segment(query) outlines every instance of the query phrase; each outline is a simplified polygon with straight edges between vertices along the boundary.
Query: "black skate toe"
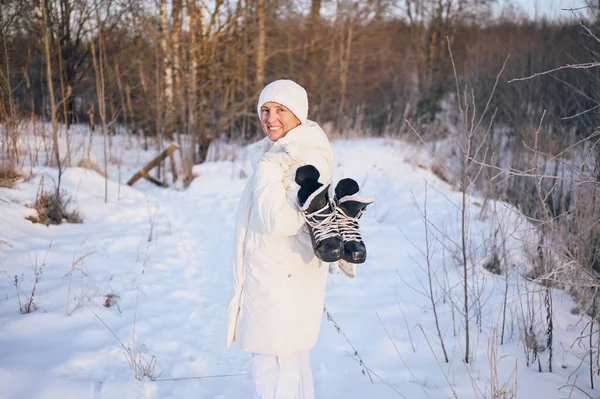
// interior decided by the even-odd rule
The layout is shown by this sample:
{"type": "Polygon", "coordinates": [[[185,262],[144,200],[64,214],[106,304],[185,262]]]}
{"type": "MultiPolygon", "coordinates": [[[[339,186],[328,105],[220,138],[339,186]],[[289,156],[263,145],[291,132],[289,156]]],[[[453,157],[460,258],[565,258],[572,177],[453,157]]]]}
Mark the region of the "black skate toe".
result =
{"type": "Polygon", "coordinates": [[[338,261],[342,258],[343,250],[343,243],[339,238],[335,237],[331,237],[323,240],[316,245],[315,251],[315,255],[321,260],[329,263],[338,261]]]}
{"type": "Polygon", "coordinates": [[[364,243],[356,241],[347,241],[344,246],[344,252],[341,258],[347,262],[357,264],[364,263],[366,260],[367,252],[364,243]]]}

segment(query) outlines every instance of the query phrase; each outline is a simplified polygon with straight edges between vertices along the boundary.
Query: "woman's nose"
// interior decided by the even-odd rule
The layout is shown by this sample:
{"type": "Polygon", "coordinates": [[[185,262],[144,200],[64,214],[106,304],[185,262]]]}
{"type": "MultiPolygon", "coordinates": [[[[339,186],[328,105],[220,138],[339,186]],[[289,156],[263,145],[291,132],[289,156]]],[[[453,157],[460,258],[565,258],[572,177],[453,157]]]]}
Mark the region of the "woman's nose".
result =
{"type": "Polygon", "coordinates": [[[276,119],[276,114],[273,112],[271,112],[267,114],[267,122],[269,122],[270,123],[275,121],[276,119]]]}

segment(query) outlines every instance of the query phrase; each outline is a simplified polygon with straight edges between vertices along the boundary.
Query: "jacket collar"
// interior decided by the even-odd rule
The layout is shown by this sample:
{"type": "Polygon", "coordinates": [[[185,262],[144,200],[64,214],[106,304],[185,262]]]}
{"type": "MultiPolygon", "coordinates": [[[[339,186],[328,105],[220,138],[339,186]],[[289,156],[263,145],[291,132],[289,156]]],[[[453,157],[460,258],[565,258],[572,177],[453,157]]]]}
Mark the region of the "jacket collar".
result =
{"type": "Polygon", "coordinates": [[[261,156],[275,148],[280,147],[287,148],[293,145],[322,147],[327,140],[326,137],[317,123],[309,120],[307,122],[292,129],[282,138],[274,142],[267,137],[248,147],[249,154],[252,167],[255,169],[257,163],[261,156]]]}
{"type": "Polygon", "coordinates": [[[299,139],[301,135],[301,126],[303,125],[299,125],[288,131],[288,132],[285,136],[276,141],[279,145],[285,146],[285,145],[290,143],[291,142],[298,141],[298,137],[299,139]]]}
{"type": "Polygon", "coordinates": [[[279,139],[276,143],[282,146],[285,146],[291,143],[304,143],[308,144],[315,139],[314,138],[313,130],[317,125],[314,121],[307,120],[306,123],[297,126],[292,129],[283,137],[279,139]]]}

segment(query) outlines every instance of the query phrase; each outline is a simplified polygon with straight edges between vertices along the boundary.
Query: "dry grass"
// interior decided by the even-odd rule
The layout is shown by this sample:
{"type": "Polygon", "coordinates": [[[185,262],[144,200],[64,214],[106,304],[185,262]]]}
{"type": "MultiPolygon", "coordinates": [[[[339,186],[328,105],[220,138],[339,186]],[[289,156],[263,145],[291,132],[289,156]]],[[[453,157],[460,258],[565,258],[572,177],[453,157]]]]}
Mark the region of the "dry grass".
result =
{"type": "Polygon", "coordinates": [[[492,254],[483,265],[483,268],[487,270],[491,273],[498,275],[502,275],[502,271],[503,273],[501,262],[496,249],[495,248],[492,250],[492,254]]]}
{"type": "Polygon", "coordinates": [[[139,381],[145,378],[152,380],[156,377],[155,369],[157,360],[155,355],[148,356],[136,351],[135,344],[135,330],[134,333],[134,339],[132,343],[124,343],[100,316],[98,316],[90,307],[90,309],[95,316],[110,332],[118,341],[123,349],[125,357],[134,374],[134,378],[139,381]]]}
{"type": "Polygon", "coordinates": [[[431,172],[435,175],[441,180],[449,184],[451,184],[451,180],[452,180],[449,176],[450,173],[447,168],[440,163],[438,162],[434,162],[431,166],[430,168],[431,172]]]}
{"type": "Polygon", "coordinates": [[[103,306],[108,308],[116,305],[118,309],[118,300],[121,298],[117,295],[112,293],[110,293],[105,295],[104,294],[102,304],[103,306]]]}
{"type": "Polygon", "coordinates": [[[87,276],[89,280],[90,274],[85,265],[85,259],[89,256],[95,252],[89,252],[76,259],[74,254],[72,261],[69,274],[69,279],[67,296],[66,307],[66,315],[69,316],[77,309],[83,306],[84,302],[86,299],[86,295],[84,295],[84,276],[87,276]],[[71,289],[73,278],[73,273],[75,269],[79,270],[81,274],[81,296],[73,298],[75,305],[73,309],[69,311],[69,304],[71,300],[71,289]]]}
{"type": "Polygon", "coordinates": [[[26,218],[34,223],[38,223],[48,225],[57,225],[64,222],[71,223],[83,223],[83,215],[76,209],[69,211],[68,209],[71,198],[67,198],[64,192],[59,193],[55,191],[47,192],[41,189],[38,194],[33,207],[37,212],[37,216],[30,216],[26,218]]]}
{"type": "Polygon", "coordinates": [[[184,188],[188,188],[192,181],[198,176],[192,172],[189,172],[184,175],[182,179],[184,188]]]}
{"type": "Polygon", "coordinates": [[[103,169],[97,164],[89,158],[88,157],[84,157],[78,162],[77,166],[83,168],[94,171],[104,178],[106,177],[106,175],[103,169]]]}
{"type": "Polygon", "coordinates": [[[0,187],[7,188],[13,188],[19,180],[23,179],[24,176],[17,170],[14,164],[4,164],[0,166],[0,187]]]}

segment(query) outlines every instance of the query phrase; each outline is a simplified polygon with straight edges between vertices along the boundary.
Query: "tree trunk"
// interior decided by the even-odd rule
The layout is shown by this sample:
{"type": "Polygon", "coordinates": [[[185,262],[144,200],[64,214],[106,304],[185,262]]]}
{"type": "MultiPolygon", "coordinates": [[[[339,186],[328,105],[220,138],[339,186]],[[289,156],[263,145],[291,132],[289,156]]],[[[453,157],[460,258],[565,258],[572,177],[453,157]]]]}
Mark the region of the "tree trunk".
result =
{"type": "Polygon", "coordinates": [[[59,39],[57,42],[57,52],[59,64],[59,72],[61,92],[61,99],[63,111],[63,117],[65,128],[65,136],[67,144],[66,152],[65,157],[67,167],[71,164],[70,153],[70,147],[69,126],[70,128],[69,120],[68,103],[68,99],[71,95],[70,88],[66,86],[64,75],[64,63],[62,53],[61,44],[60,46],[61,41],[59,39]]]}
{"type": "Polygon", "coordinates": [[[354,19],[355,19],[354,10],[355,6],[351,3],[348,7],[347,24],[347,31],[346,36],[342,35],[340,39],[340,75],[339,79],[340,83],[340,94],[336,125],[338,130],[342,130],[346,128],[347,123],[342,123],[342,119],[345,117],[344,112],[346,98],[348,74],[350,59],[352,41],[353,37],[354,19]]]}
{"type": "Polygon", "coordinates": [[[265,74],[265,65],[266,61],[265,56],[266,35],[265,16],[265,7],[264,0],[257,0],[257,35],[258,33],[256,48],[256,71],[255,86],[258,94],[264,86],[265,74]]]}
{"type": "Polygon", "coordinates": [[[317,39],[316,41],[317,36],[316,32],[320,21],[320,11],[322,0],[311,0],[311,9],[308,30],[307,45],[308,43],[306,54],[305,62],[308,74],[308,80],[307,87],[309,95],[313,95],[316,90],[316,85],[317,79],[316,75],[318,72],[316,67],[317,45],[316,47],[317,39]]]}
{"type": "Polygon", "coordinates": [[[194,163],[200,163],[204,162],[207,150],[207,126],[209,122],[209,117],[207,107],[210,89],[208,84],[212,76],[211,75],[210,65],[211,61],[209,54],[209,37],[210,27],[205,22],[207,10],[204,0],[202,0],[201,5],[200,12],[197,18],[198,29],[201,40],[198,47],[197,57],[199,69],[198,77],[199,81],[205,83],[199,90],[198,101],[198,139],[195,144],[194,163]]]}
{"type": "Polygon", "coordinates": [[[203,32],[197,32],[199,25],[198,21],[200,14],[195,0],[187,0],[187,9],[190,26],[191,45],[188,49],[189,53],[189,58],[188,103],[188,138],[190,139],[189,148],[181,147],[180,153],[182,164],[182,173],[184,181],[190,176],[194,160],[195,149],[197,144],[198,108],[198,70],[199,64],[198,59],[198,55],[200,51],[199,47],[198,34],[203,32]]]}
{"type": "MultiPolygon", "coordinates": [[[[104,166],[105,181],[104,200],[106,204],[108,201],[108,137],[106,111],[105,83],[104,76],[104,59],[107,55],[103,52],[105,48],[104,44],[103,33],[101,29],[98,39],[99,43],[98,50],[98,58],[96,58],[96,48],[94,39],[91,41],[92,57],[93,65],[96,77],[96,89],[98,105],[98,109],[102,125],[103,135],[103,144],[104,166]]],[[[99,27],[101,24],[98,9],[96,9],[96,21],[99,27]]]]}
{"type": "Polygon", "coordinates": [[[125,94],[122,81],[120,69],[119,65],[117,61],[115,61],[115,75],[117,83],[117,87],[119,94],[120,105],[123,115],[124,125],[126,129],[132,130],[131,119],[129,115],[128,108],[126,104],[125,98],[125,94]]]}
{"type": "MultiPolygon", "coordinates": [[[[1,32],[2,40],[3,54],[5,63],[6,85],[6,90],[8,97],[8,111],[4,107],[0,115],[0,121],[6,120],[7,122],[4,137],[1,144],[2,152],[7,154],[11,166],[17,165],[19,159],[18,132],[15,128],[16,123],[15,104],[11,82],[11,71],[9,59],[8,46],[5,33],[1,32]]],[[[0,6],[0,27],[4,22],[2,9],[0,6]]],[[[0,99],[1,104],[0,106],[5,107],[3,99],[0,99]]]]}
{"type": "MultiPolygon", "coordinates": [[[[163,82],[164,88],[163,92],[164,98],[164,110],[161,110],[165,115],[162,128],[166,129],[166,132],[160,132],[170,134],[173,110],[173,99],[174,95],[173,90],[173,66],[169,54],[168,41],[167,41],[169,34],[169,26],[167,8],[167,0],[161,0],[160,7],[161,49],[161,53],[163,60],[163,82]]],[[[160,148],[160,140],[157,141],[160,148]]]]}
{"type": "Polygon", "coordinates": [[[172,14],[173,24],[170,37],[170,41],[172,44],[172,50],[173,68],[172,72],[173,76],[173,85],[174,95],[171,114],[173,123],[172,129],[176,130],[176,134],[179,134],[183,124],[184,124],[184,115],[179,114],[179,122],[177,113],[183,111],[183,97],[181,94],[183,90],[182,79],[182,73],[181,40],[181,26],[182,0],[172,0],[172,14]]]}
{"type": "Polygon", "coordinates": [[[51,112],[52,132],[53,141],[52,148],[52,156],[59,170],[58,181],[56,191],[58,196],[60,192],[61,175],[62,175],[59,147],[58,127],[57,112],[57,108],[55,100],[52,73],[51,54],[50,35],[48,21],[48,17],[49,7],[46,0],[42,0],[42,24],[44,45],[44,49],[46,65],[46,75],[49,94],[51,112]]]}

